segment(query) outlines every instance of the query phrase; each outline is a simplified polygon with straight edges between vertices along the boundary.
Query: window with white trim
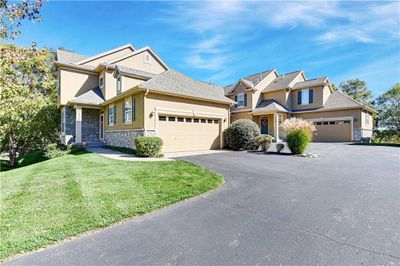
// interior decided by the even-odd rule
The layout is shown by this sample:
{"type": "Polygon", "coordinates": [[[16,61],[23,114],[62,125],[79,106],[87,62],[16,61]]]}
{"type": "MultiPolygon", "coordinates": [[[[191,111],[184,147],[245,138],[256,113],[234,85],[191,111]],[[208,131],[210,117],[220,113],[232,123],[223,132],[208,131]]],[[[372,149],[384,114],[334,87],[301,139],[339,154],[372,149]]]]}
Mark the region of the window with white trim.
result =
{"type": "Polygon", "coordinates": [[[298,102],[297,100],[298,105],[305,105],[312,104],[313,102],[314,90],[312,89],[302,89],[297,92],[298,102]]]}
{"type": "Polygon", "coordinates": [[[118,75],[116,79],[116,83],[117,95],[121,93],[122,91],[122,76],[120,75],[118,75]]]}
{"type": "Polygon", "coordinates": [[[128,100],[126,100],[125,103],[125,123],[131,123],[132,121],[132,99],[128,100]]]}
{"type": "Polygon", "coordinates": [[[309,104],[309,89],[306,89],[302,90],[301,98],[302,98],[301,100],[302,104],[309,104]]]}
{"type": "Polygon", "coordinates": [[[365,113],[365,123],[366,125],[370,125],[370,115],[367,113],[365,113]]]}
{"type": "Polygon", "coordinates": [[[115,116],[114,112],[115,110],[114,105],[109,105],[108,110],[108,125],[112,126],[114,123],[114,114],[115,116]]]}
{"type": "Polygon", "coordinates": [[[245,106],[245,94],[243,93],[241,93],[237,95],[237,107],[241,107],[245,106]]]}

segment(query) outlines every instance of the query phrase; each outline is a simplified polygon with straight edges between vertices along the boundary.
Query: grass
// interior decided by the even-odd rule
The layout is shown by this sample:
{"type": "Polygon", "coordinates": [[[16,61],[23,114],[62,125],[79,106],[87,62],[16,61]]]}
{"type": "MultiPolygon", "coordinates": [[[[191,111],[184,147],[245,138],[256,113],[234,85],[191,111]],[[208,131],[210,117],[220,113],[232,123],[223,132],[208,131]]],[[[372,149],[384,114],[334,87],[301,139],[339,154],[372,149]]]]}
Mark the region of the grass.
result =
{"type": "Polygon", "coordinates": [[[400,144],[396,143],[354,143],[351,145],[357,145],[372,146],[385,146],[396,147],[400,147],[400,144]]]}
{"type": "Polygon", "coordinates": [[[1,172],[8,171],[14,169],[18,167],[24,167],[33,164],[41,162],[47,160],[47,159],[44,154],[44,150],[36,150],[30,152],[18,159],[18,166],[14,167],[10,166],[9,163],[8,157],[4,157],[0,158],[0,168],[1,172]]]}
{"type": "Polygon", "coordinates": [[[128,154],[132,154],[136,155],[136,150],[128,148],[123,147],[119,147],[106,145],[105,147],[104,145],[104,148],[120,152],[128,154]]]}
{"type": "Polygon", "coordinates": [[[190,163],[181,161],[147,162],[134,162],[113,160],[91,153],[82,152],[78,154],[72,154],[1,173],[0,217],[1,221],[0,234],[0,258],[4,259],[16,254],[37,249],[68,237],[77,235],[86,231],[104,227],[129,217],[137,216],[205,192],[219,186],[224,180],[215,173],[190,163]]]}

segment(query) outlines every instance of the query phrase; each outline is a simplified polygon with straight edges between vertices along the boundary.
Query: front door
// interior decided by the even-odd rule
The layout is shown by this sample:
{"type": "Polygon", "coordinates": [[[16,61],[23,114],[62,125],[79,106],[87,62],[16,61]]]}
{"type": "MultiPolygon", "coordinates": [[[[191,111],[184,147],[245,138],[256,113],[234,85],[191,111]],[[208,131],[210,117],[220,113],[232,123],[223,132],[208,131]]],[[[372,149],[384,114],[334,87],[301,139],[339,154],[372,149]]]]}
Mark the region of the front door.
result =
{"type": "Polygon", "coordinates": [[[104,139],[104,114],[100,114],[99,129],[99,139],[102,140],[104,139]]]}
{"type": "Polygon", "coordinates": [[[268,134],[268,117],[261,117],[260,124],[261,122],[261,134],[268,134]]]}

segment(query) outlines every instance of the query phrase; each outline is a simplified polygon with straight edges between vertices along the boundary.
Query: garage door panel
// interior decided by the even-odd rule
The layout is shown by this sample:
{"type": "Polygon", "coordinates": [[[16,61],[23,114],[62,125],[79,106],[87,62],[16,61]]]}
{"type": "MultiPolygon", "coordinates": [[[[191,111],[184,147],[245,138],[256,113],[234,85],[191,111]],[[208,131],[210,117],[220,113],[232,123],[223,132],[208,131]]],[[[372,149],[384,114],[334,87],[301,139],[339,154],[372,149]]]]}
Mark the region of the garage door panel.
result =
{"type": "Polygon", "coordinates": [[[170,121],[158,121],[157,135],[164,141],[163,152],[185,151],[196,150],[219,149],[220,124],[213,121],[212,119],[210,124],[207,119],[205,123],[201,123],[200,119],[198,123],[192,122],[186,122],[186,118],[184,122],[170,121]]]}
{"type": "Polygon", "coordinates": [[[314,133],[313,140],[316,141],[351,141],[351,136],[352,134],[350,121],[317,121],[319,122],[315,122],[316,131],[314,133]]]}

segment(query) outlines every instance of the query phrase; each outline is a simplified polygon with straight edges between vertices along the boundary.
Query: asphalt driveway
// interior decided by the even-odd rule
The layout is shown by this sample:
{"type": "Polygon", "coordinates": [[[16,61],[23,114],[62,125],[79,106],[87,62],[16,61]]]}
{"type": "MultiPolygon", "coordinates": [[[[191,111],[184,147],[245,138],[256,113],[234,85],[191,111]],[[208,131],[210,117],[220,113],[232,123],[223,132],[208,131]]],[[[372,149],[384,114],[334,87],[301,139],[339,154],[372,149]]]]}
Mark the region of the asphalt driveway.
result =
{"type": "Polygon", "coordinates": [[[333,144],[312,144],[310,151],[320,154],[319,158],[310,158],[242,152],[232,152],[186,157],[185,159],[212,169],[222,174],[226,182],[222,187],[208,194],[112,227],[90,235],[82,237],[9,261],[4,264],[78,264],[82,265],[115,264],[155,265],[164,264],[196,265],[273,264],[400,264],[400,148],[359,146],[337,143],[333,144]]]}

